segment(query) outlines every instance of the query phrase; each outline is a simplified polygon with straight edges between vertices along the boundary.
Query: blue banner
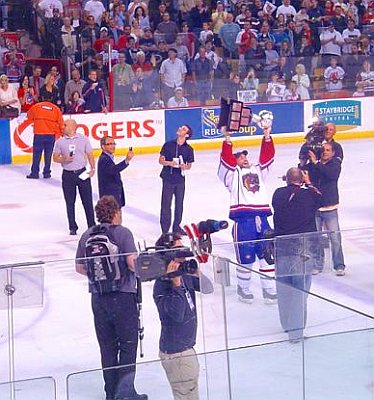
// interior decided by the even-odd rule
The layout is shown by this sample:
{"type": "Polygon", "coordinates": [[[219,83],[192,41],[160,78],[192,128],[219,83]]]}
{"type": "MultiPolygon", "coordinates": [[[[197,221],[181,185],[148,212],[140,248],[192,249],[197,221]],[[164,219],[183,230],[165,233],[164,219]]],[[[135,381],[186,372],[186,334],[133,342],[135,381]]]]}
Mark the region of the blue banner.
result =
{"type": "Polygon", "coordinates": [[[0,119],[0,164],[11,164],[11,150],[10,131],[10,127],[9,120],[4,119],[0,119]]]}
{"type": "MultiPolygon", "coordinates": [[[[175,138],[175,133],[179,126],[186,124],[190,125],[193,130],[193,135],[192,140],[201,139],[217,139],[223,136],[216,127],[220,114],[220,107],[205,107],[201,108],[174,110],[166,110],[165,115],[166,141],[175,138]]],[[[279,103],[255,104],[249,105],[253,113],[258,115],[262,111],[267,110],[273,114],[273,123],[272,134],[295,133],[299,133],[304,131],[304,107],[302,102],[281,102],[279,103]]],[[[262,135],[262,130],[253,122],[247,127],[242,129],[238,132],[230,134],[234,137],[262,135]]]]}

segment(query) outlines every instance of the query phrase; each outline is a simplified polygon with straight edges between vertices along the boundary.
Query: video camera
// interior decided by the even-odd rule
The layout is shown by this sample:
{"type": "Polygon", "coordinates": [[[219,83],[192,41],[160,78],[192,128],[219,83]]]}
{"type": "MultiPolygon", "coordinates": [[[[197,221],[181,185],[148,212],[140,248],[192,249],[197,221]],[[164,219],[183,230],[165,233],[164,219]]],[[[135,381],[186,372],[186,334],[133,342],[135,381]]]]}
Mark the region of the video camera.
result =
{"type": "Polygon", "coordinates": [[[301,148],[299,155],[300,163],[301,167],[305,165],[308,159],[308,155],[309,151],[313,151],[319,161],[322,153],[322,145],[325,138],[325,125],[323,121],[317,120],[311,125],[307,127],[311,129],[307,133],[304,138],[306,142],[301,148]]]}
{"type": "Polygon", "coordinates": [[[212,249],[211,234],[227,228],[229,224],[225,221],[218,221],[209,219],[192,225],[192,230],[187,226],[184,227],[191,242],[191,248],[183,246],[176,246],[176,242],[181,239],[181,235],[171,233],[163,234],[157,241],[153,247],[146,247],[139,255],[136,260],[135,265],[136,275],[143,281],[150,281],[162,277],[165,279],[169,279],[186,274],[195,274],[198,267],[198,261],[191,257],[195,257],[201,262],[207,262],[208,258],[204,256],[211,253],[212,249]],[[177,259],[184,259],[180,264],[178,270],[171,273],[167,273],[168,264],[173,260],[179,261],[177,259]]]}

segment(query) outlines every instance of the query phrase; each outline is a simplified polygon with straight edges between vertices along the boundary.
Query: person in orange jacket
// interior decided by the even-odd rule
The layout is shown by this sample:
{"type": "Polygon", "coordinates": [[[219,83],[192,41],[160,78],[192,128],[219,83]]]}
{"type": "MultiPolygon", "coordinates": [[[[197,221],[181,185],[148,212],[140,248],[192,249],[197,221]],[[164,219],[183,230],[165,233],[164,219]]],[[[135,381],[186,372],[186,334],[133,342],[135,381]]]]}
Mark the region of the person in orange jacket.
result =
{"type": "Polygon", "coordinates": [[[49,102],[40,102],[31,107],[27,114],[27,118],[33,122],[34,126],[33,153],[33,157],[31,169],[31,173],[26,177],[29,179],[39,179],[39,172],[42,153],[44,152],[44,163],[43,176],[46,180],[51,177],[51,160],[56,137],[62,135],[64,123],[61,111],[57,106],[49,102]]]}

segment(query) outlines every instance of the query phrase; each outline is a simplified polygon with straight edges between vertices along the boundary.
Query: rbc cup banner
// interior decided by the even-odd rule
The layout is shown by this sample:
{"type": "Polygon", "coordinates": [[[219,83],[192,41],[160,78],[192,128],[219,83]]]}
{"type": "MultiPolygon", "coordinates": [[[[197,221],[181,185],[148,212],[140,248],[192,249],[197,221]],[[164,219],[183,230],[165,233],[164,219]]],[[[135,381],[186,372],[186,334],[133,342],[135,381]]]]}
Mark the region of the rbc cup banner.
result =
{"type": "MultiPolygon", "coordinates": [[[[224,136],[216,127],[219,120],[220,112],[220,107],[205,107],[203,108],[177,110],[169,110],[165,112],[166,140],[170,140],[175,138],[175,133],[179,126],[186,124],[190,125],[193,130],[193,140],[210,139],[218,139],[224,136]]],[[[273,115],[272,134],[293,133],[302,133],[304,130],[304,123],[303,102],[288,103],[290,102],[275,104],[252,104],[248,105],[252,110],[253,113],[258,115],[264,110],[270,111],[273,115]]],[[[254,121],[246,128],[241,128],[239,132],[232,132],[230,136],[237,137],[262,135],[262,130],[254,121]]]]}

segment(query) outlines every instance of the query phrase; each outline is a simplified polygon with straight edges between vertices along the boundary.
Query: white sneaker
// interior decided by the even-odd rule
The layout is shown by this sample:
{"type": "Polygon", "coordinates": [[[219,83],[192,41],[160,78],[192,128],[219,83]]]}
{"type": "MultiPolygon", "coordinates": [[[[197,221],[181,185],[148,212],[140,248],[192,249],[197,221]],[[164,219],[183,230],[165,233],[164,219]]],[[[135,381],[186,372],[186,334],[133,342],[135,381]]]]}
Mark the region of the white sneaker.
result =
{"type": "Polygon", "coordinates": [[[340,267],[336,269],[335,272],[336,276],[344,276],[345,274],[345,269],[342,267],[340,267]]]}
{"type": "Polygon", "coordinates": [[[250,292],[244,291],[238,284],[237,288],[237,292],[238,298],[239,300],[248,304],[249,304],[253,303],[254,299],[254,295],[250,292]]]}

